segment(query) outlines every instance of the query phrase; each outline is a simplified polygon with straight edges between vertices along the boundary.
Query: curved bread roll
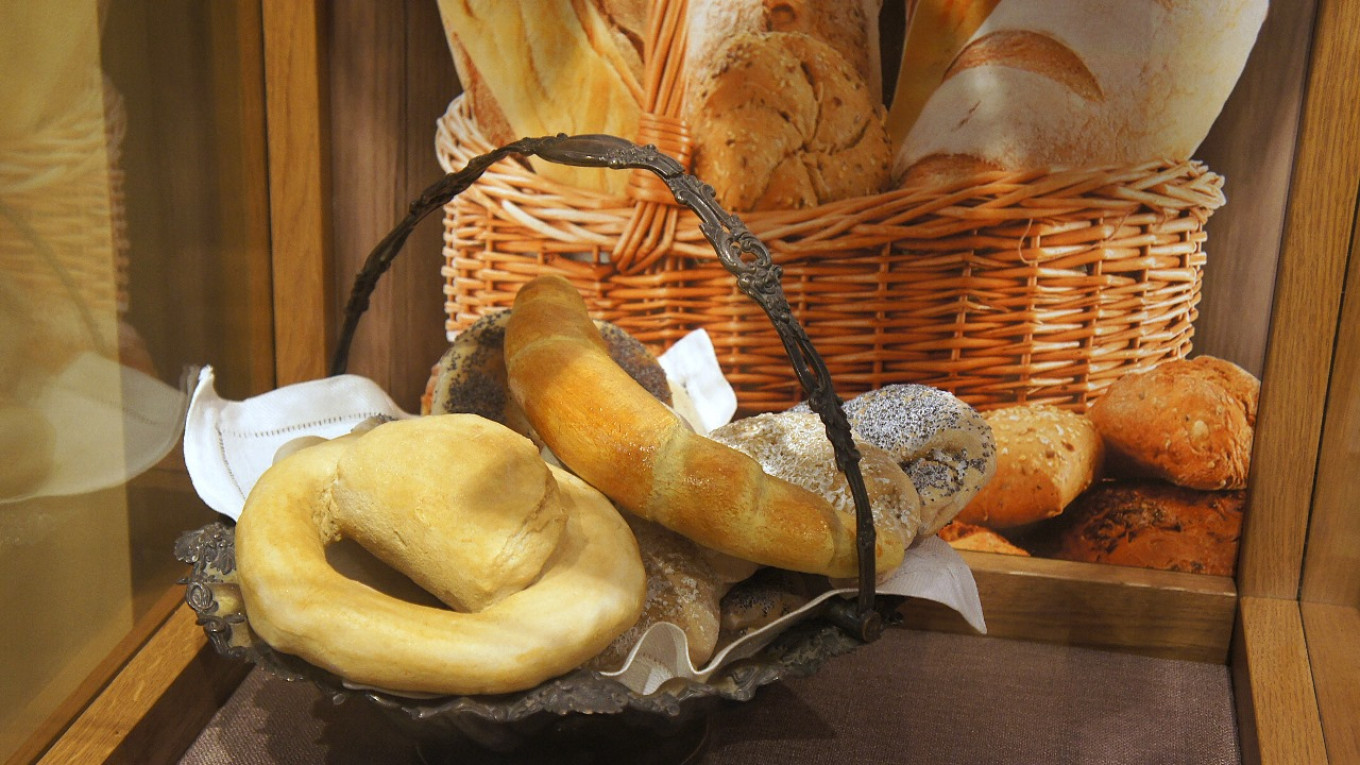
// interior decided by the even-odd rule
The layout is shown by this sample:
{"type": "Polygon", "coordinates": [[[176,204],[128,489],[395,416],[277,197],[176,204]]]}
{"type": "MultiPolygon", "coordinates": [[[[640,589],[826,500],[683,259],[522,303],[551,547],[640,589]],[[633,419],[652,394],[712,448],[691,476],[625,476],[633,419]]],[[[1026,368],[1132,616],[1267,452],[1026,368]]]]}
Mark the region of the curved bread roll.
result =
{"type": "Polygon", "coordinates": [[[1094,482],[1101,472],[1104,452],[1099,434],[1086,416],[1045,405],[1021,405],[989,411],[984,415],[996,440],[997,460],[995,476],[958,516],[958,521],[994,528],[1008,528],[1024,525],[1060,515],[1070,502],[1094,482]]]}
{"type": "Polygon", "coordinates": [[[1246,488],[1260,383],[1248,372],[1225,360],[1202,355],[1194,359],[1167,361],[1146,372],[1128,374],[1111,384],[1087,413],[1106,443],[1111,475],[1158,478],[1186,487],[1209,490],[1246,488]]]}
{"type": "MultiPolygon", "coordinates": [[[[460,332],[435,367],[427,387],[428,408],[424,408],[426,414],[473,413],[504,425],[519,433],[537,441],[536,435],[508,390],[503,348],[505,331],[510,311],[499,311],[481,317],[466,329],[460,332]]],[[[660,401],[669,405],[672,401],[672,389],[659,362],[643,344],[620,327],[604,320],[594,320],[606,344],[609,356],[635,380],[660,401]]]]}
{"type": "MultiPolygon", "coordinates": [[[[505,352],[511,391],[541,438],[562,462],[628,511],[657,522],[709,548],[755,563],[839,577],[855,576],[858,569],[854,517],[837,511],[824,498],[762,472],[759,464],[742,453],[693,432],[684,421],[640,387],[609,358],[579,294],[564,278],[544,275],[520,288],[507,330],[505,352]]],[[[884,573],[899,566],[906,547],[902,538],[886,533],[878,538],[875,553],[877,570],[884,573]]]]}
{"type": "Polygon", "coordinates": [[[941,181],[941,170],[956,162],[965,168],[990,167],[1013,170],[1055,167],[1088,167],[1190,157],[1207,134],[1240,75],[1266,12],[1267,0],[1001,0],[952,63],[943,82],[929,98],[894,159],[894,177],[906,184],[941,181]]]}
{"type": "Polygon", "coordinates": [[[800,33],[737,34],[723,50],[720,64],[700,89],[690,117],[695,146],[694,173],[713,187],[720,202],[733,211],[801,208],[880,191],[888,184],[890,154],[881,107],[872,99],[867,86],[836,51],[824,43],[800,33]]]}

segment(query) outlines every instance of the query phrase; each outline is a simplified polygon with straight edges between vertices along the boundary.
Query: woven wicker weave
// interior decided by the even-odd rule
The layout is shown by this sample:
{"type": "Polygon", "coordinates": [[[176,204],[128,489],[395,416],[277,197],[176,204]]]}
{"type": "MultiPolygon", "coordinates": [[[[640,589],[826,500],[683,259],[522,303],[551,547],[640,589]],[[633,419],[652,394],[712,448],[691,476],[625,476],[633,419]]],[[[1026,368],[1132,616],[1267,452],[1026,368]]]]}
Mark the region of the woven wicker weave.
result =
{"type": "MultiPolygon", "coordinates": [[[[774,253],[790,303],[824,358],[843,398],[893,382],[919,382],[947,389],[980,409],[1018,402],[1049,402],[1082,412],[1107,384],[1128,371],[1189,354],[1200,293],[1205,220],[1223,202],[1222,179],[1193,161],[1160,161],[1135,167],[981,174],[947,187],[911,188],[804,209],[742,214],[743,221],[774,253]]],[[[579,288],[598,317],[613,321],[658,350],[697,327],[707,330],[744,413],[781,409],[796,402],[799,390],[777,335],[756,305],[740,294],[697,228],[697,218],[635,182],[625,200],[565,187],[537,177],[523,164],[506,159],[447,207],[445,218],[445,289],[449,332],[456,332],[487,311],[509,307],[519,286],[543,272],[562,273],[579,288]]],[[[460,100],[455,100],[439,124],[437,147],[440,163],[449,171],[491,148],[460,100]]],[[[643,140],[688,156],[684,127],[672,113],[643,120],[664,126],[644,133],[643,140]]],[[[660,87],[649,74],[649,93],[660,87]]]]}

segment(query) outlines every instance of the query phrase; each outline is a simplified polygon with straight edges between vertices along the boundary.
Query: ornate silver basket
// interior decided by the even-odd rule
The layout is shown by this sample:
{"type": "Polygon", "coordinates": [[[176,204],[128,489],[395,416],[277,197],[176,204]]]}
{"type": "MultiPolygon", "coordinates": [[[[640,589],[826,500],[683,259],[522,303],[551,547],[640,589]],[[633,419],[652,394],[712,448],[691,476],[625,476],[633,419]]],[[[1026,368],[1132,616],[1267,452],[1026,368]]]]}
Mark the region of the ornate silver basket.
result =
{"type": "MultiPolygon", "coordinates": [[[[755,655],[726,665],[704,682],[675,678],[648,695],[637,693],[616,680],[589,670],[578,670],[522,692],[497,696],[462,696],[419,699],[349,686],[340,678],[297,657],[275,651],[252,632],[236,576],[233,527],[219,522],[181,535],[174,554],[193,568],[185,582],[186,598],[217,651],[225,657],[251,662],[288,681],[310,680],[334,701],[361,696],[385,711],[419,741],[436,744],[425,757],[432,762],[454,741],[471,742],[493,752],[517,751],[525,762],[550,762],[546,754],[566,746],[607,756],[612,750],[634,763],[682,761],[702,746],[708,713],[721,703],[750,701],[760,687],[788,678],[814,674],[825,661],[878,638],[885,621],[895,615],[902,598],[877,596],[874,590],[875,529],[849,426],[823,361],[792,314],[767,248],[735,217],[718,206],[711,188],[684,172],[680,164],[651,146],[641,147],[613,136],[560,136],[522,140],[471,160],[463,170],[446,176],[413,202],[408,215],[377,245],[356,278],[330,374],[344,373],[350,342],[372,292],[418,222],[470,186],[494,162],[515,153],[570,165],[651,170],[665,182],[677,199],[701,217],[701,229],[742,291],[762,307],[779,333],[812,410],[820,415],[835,451],[838,468],[847,476],[856,505],[860,579],[857,599],[830,598],[806,618],[785,630],[755,655]]],[[[476,762],[464,749],[453,762],[476,762]]]]}

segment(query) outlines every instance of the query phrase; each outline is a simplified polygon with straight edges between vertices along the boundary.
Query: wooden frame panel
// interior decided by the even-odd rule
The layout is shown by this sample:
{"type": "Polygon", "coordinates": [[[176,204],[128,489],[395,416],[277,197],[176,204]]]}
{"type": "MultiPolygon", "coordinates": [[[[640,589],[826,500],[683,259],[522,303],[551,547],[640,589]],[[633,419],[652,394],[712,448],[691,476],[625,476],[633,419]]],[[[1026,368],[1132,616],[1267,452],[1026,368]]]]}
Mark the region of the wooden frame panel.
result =
{"type": "MultiPolygon", "coordinates": [[[[997,561],[997,556],[969,555],[998,633],[1006,636],[1062,640],[1073,637],[1042,632],[1069,596],[1081,596],[1091,603],[1140,595],[1148,600],[1139,615],[1161,610],[1188,614],[1207,605],[1219,625],[1235,607],[1238,621],[1230,658],[1237,675],[1245,760],[1265,762],[1313,762],[1325,757],[1322,721],[1342,719],[1353,700],[1354,659],[1341,640],[1355,631],[1354,605],[1298,603],[1304,545],[1326,402],[1325,397],[1355,210],[1360,149],[1345,142],[1360,132],[1360,103],[1346,87],[1360,53],[1360,6],[1340,0],[1322,0],[1319,11],[1273,313],[1256,450],[1257,471],[1237,584],[1212,578],[1132,577],[1060,561],[997,561]],[[1309,661],[1344,671],[1315,683],[1309,661]]],[[[323,375],[328,339],[287,320],[294,316],[328,316],[335,303],[334,280],[326,276],[330,228],[321,194],[326,185],[324,130],[314,117],[323,112],[321,18],[317,4],[264,0],[274,240],[279,384],[323,375]]],[[[1172,655],[1187,649],[1210,661],[1219,659],[1224,637],[1211,629],[1203,639],[1139,639],[1143,616],[1135,615],[1113,631],[1095,632],[1092,641],[1107,647],[1172,655]]],[[[201,631],[184,629],[182,609],[149,642],[123,673],[147,680],[143,667],[157,654],[200,655],[203,650],[201,631]]],[[[89,711],[116,710],[128,688],[114,683],[89,711]]],[[[1306,580],[1305,591],[1354,586],[1354,568],[1340,581],[1306,580]]],[[[122,743],[106,741],[104,750],[82,750],[93,759],[115,757],[122,743]]],[[[163,691],[178,679],[161,673],[159,699],[175,698],[163,691]]],[[[1331,744],[1327,743],[1333,757],[1351,751],[1331,744]]]]}

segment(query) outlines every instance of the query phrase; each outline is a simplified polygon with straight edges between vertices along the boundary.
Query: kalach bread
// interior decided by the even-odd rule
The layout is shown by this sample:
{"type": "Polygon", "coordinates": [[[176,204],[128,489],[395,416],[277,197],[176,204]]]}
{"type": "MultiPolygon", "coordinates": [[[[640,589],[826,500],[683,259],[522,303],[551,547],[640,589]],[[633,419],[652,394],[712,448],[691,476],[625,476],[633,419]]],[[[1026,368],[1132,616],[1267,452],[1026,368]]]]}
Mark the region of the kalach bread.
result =
{"type": "Polygon", "coordinates": [[[938,172],[940,161],[951,157],[1008,170],[1098,166],[1190,157],[1204,138],[1238,79],[1265,15],[1268,0],[1001,0],[949,67],[940,86],[933,92],[894,158],[894,177],[904,185],[941,181],[939,174],[917,164],[930,159],[938,172]]]}
{"type": "Polygon", "coordinates": [[[694,141],[694,173],[712,186],[721,204],[736,212],[801,208],[882,191],[888,183],[891,152],[882,122],[883,108],[872,98],[868,86],[831,46],[802,33],[737,34],[722,51],[717,69],[699,85],[697,98],[687,109],[694,141]]]}
{"type": "Polygon", "coordinates": [[[983,413],[997,443],[996,473],[992,479],[958,516],[958,521],[999,529],[1019,527],[1057,516],[1101,475],[1104,450],[1100,436],[1091,421],[1082,415],[1052,406],[1027,404],[998,409],[983,413]]]}
{"type": "Polygon", "coordinates": [[[1245,488],[1248,477],[1260,381],[1235,364],[1215,357],[1200,356],[1193,359],[1166,361],[1149,371],[1130,373],[1111,384],[1087,413],[1105,441],[1111,476],[1152,477],[1190,488],[1209,490],[1245,488]]]}
{"type": "Polygon", "coordinates": [[[1059,548],[1052,556],[1059,559],[1132,566],[1223,576],[1233,575],[1240,537],[1244,491],[1209,492],[1187,489],[1159,482],[1111,482],[1100,483],[1075,501],[1065,516],[1059,548]]]}

